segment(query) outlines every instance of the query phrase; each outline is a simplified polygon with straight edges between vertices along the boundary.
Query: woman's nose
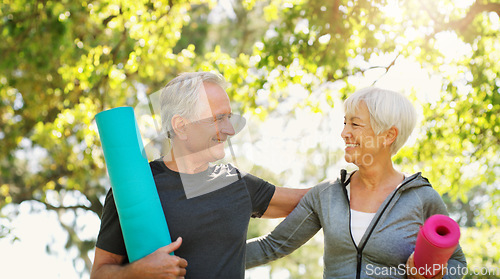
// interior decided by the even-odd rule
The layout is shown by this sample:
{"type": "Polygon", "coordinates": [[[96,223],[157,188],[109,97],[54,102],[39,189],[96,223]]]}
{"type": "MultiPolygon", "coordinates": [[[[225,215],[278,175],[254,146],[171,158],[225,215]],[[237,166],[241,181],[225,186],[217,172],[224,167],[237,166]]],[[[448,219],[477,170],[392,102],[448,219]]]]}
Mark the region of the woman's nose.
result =
{"type": "Polygon", "coordinates": [[[348,136],[349,132],[347,126],[348,125],[344,125],[344,127],[341,133],[341,137],[344,139],[346,139],[348,136]]]}

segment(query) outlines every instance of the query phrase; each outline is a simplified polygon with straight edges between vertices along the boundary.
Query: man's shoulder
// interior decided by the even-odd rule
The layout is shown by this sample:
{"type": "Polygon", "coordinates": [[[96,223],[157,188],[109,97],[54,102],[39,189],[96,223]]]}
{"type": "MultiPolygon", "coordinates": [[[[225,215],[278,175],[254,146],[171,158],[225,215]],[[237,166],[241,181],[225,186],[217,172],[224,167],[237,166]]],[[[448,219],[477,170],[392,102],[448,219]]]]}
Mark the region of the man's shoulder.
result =
{"type": "Polygon", "coordinates": [[[165,172],[165,169],[163,161],[161,158],[160,158],[149,162],[150,167],[153,174],[153,176],[154,176],[160,173],[165,172]]]}

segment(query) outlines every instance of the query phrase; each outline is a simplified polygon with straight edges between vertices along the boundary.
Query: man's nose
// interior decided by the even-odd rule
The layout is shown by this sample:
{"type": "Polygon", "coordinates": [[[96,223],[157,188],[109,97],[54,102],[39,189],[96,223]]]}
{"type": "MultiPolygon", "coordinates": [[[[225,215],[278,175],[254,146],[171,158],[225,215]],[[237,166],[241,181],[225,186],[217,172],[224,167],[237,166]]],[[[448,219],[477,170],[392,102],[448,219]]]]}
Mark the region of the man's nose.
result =
{"type": "Polygon", "coordinates": [[[233,126],[231,122],[228,118],[226,118],[221,125],[220,130],[220,132],[228,135],[231,136],[235,134],[235,131],[233,126]]]}

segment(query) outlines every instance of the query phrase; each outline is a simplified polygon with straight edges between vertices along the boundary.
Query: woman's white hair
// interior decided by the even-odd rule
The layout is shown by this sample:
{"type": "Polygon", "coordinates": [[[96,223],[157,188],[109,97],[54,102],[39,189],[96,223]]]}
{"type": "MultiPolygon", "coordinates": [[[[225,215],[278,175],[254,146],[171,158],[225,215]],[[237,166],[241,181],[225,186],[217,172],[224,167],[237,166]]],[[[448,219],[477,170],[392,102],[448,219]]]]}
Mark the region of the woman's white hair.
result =
{"type": "Polygon", "coordinates": [[[399,131],[396,139],[391,146],[391,154],[393,155],[397,153],[399,149],[403,146],[409,137],[416,125],[417,118],[417,114],[415,109],[411,102],[404,96],[396,92],[374,87],[369,87],[357,91],[347,98],[344,104],[345,114],[351,114],[355,113],[361,101],[367,105],[369,111],[371,126],[375,133],[377,135],[389,129],[394,126],[399,131]]]}
{"type": "Polygon", "coordinates": [[[226,87],[226,82],[223,75],[209,72],[190,72],[188,73],[182,73],[168,83],[162,90],[160,100],[160,107],[163,132],[171,139],[173,136],[171,121],[174,115],[179,115],[191,120],[199,117],[200,110],[199,105],[200,93],[200,89],[204,82],[214,83],[224,88],[226,87]]]}

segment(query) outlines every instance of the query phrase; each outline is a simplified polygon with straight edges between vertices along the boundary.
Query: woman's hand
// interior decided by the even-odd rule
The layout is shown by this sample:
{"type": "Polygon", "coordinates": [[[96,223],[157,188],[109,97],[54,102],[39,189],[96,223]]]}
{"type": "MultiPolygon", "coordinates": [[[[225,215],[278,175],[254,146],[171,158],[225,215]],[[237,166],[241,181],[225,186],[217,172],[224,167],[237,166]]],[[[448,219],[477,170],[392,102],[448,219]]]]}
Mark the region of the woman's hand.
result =
{"type": "MultiPolygon", "coordinates": [[[[426,277],[420,274],[419,275],[418,269],[414,264],[414,253],[412,253],[408,259],[406,264],[407,276],[408,279],[430,279],[426,277]]],[[[446,271],[447,264],[433,277],[429,277],[432,279],[441,279],[445,275],[446,271]]]]}

